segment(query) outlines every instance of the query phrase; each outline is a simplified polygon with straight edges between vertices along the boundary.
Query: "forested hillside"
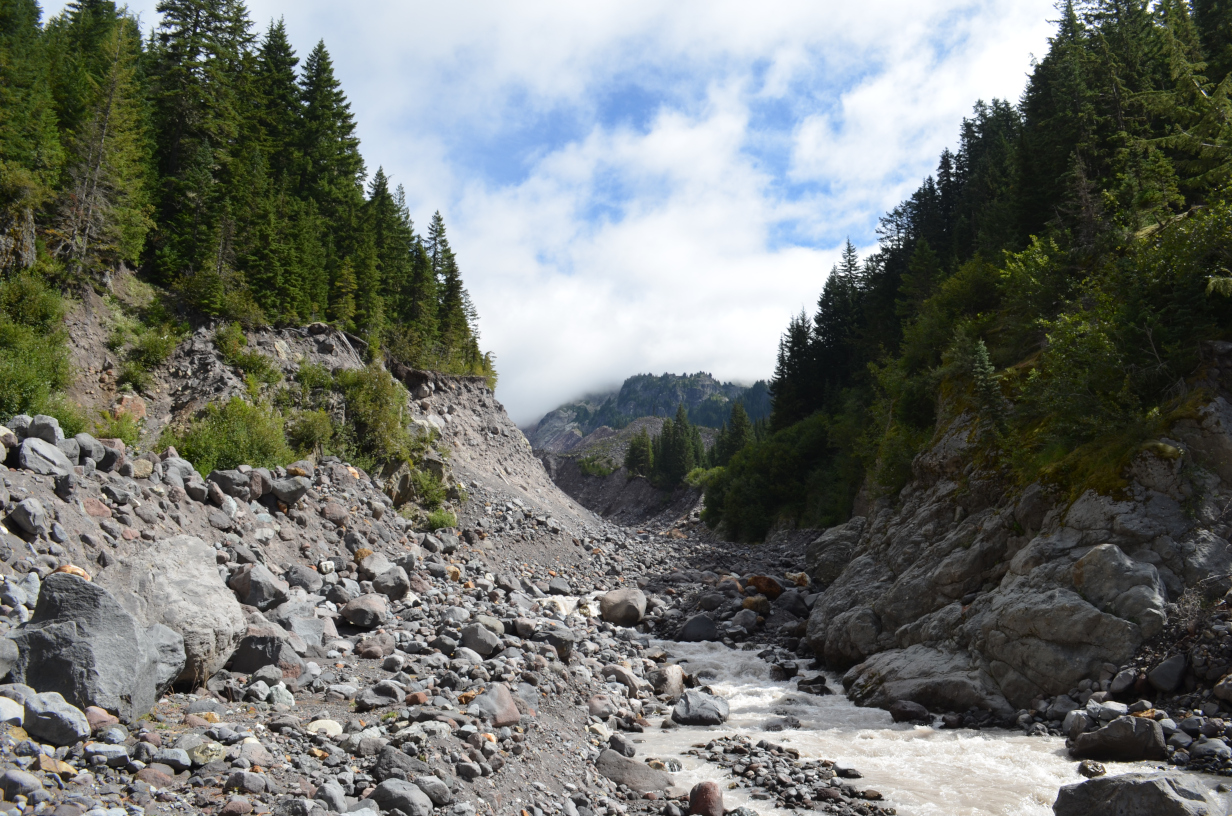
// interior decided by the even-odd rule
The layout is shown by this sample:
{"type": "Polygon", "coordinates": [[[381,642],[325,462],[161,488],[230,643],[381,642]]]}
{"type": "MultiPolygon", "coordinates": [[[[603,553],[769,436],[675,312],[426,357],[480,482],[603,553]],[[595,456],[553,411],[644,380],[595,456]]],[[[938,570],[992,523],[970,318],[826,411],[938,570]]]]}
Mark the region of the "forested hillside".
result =
{"type": "Polygon", "coordinates": [[[0,0],[0,275],[28,274],[61,291],[89,284],[104,292],[114,272],[125,264],[167,294],[174,313],[154,315],[156,320],[201,316],[226,318],[250,325],[329,321],[413,367],[494,377],[492,358],[479,350],[477,319],[438,211],[422,234],[413,226],[402,189],[361,157],[355,119],[322,41],[302,61],[290,46],[282,20],[273,21],[259,34],[240,0],[162,0],[156,29],[146,38],[133,17],[111,0],[80,0],[45,22],[35,0],[0,0]]]}
{"type": "Polygon", "coordinates": [[[863,484],[870,499],[895,495],[910,477],[912,457],[958,414],[972,411],[982,420],[984,462],[1022,484],[1042,478],[1072,496],[1090,487],[1111,494],[1122,488],[1121,469],[1134,452],[1187,412],[1204,393],[1203,341],[1229,339],[1232,325],[1232,209],[1227,201],[1232,159],[1232,5],[1214,0],[1098,0],[1063,5],[1047,55],[1036,63],[1019,103],[979,102],[961,127],[956,151],[943,151],[935,175],[881,220],[879,249],[861,260],[850,242],[819,296],[816,311],[793,318],[780,344],[772,390],[774,435],[741,451],[709,484],[705,516],[737,539],[758,540],[777,521],[826,526],[846,519],[863,484]]]}

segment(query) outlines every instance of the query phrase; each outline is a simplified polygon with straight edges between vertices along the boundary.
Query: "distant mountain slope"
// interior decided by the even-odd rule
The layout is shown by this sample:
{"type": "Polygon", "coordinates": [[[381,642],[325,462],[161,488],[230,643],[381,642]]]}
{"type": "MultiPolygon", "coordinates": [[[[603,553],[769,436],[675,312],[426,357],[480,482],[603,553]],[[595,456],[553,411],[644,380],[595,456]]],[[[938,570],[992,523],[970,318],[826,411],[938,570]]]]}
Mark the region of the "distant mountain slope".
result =
{"type": "Polygon", "coordinates": [[[628,378],[618,391],[590,395],[558,407],[524,432],[536,450],[559,452],[571,450],[586,436],[603,426],[621,430],[640,417],[664,417],[673,415],[680,404],[686,405],[691,423],[717,429],[728,419],[733,401],[742,400],[751,420],[756,421],[770,414],[770,400],[766,381],[759,381],[750,387],[720,382],[706,372],[684,375],[665,374],[661,375],[641,374],[628,378]]]}

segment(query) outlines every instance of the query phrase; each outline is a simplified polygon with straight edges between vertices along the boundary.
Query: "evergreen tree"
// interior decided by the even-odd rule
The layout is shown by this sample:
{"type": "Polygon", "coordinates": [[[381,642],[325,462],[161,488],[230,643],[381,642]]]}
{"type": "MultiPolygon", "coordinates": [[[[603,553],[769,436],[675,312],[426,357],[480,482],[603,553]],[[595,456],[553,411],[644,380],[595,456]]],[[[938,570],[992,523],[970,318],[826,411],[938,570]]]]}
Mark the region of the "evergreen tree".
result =
{"type": "Polygon", "coordinates": [[[327,223],[344,222],[362,202],[362,182],[365,172],[350,106],[334,73],[332,61],[324,44],[321,40],[308,55],[301,80],[303,112],[300,130],[300,144],[304,165],[300,186],[301,192],[314,200],[327,223]]]}
{"type": "Polygon", "coordinates": [[[31,266],[35,259],[35,232],[34,213],[52,194],[51,187],[61,166],[63,155],[47,73],[47,67],[39,25],[40,11],[36,0],[0,0],[0,272],[31,266]]]}
{"type": "Polygon", "coordinates": [[[300,129],[304,114],[302,98],[296,72],[299,61],[287,38],[284,21],[281,17],[277,22],[272,21],[260,46],[256,67],[255,89],[258,99],[258,119],[263,132],[268,165],[274,178],[280,181],[292,175],[299,163],[300,129]]]}
{"type": "Polygon", "coordinates": [[[625,456],[624,467],[630,474],[640,476],[650,476],[653,471],[653,459],[651,439],[646,429],[642,428],[631,440],[625,456]]]}
{"type": "Polygon", "coordinates": [[[139,47],[135,27],[126,22],[113,26],[101,48],[107,57],[101,77],[87,77],[94,93],[89,97],[87,117],[72,142],[67,182],[59,205],[60,217],[54,244],[57,251],[77,274],[91,273],[105,284],[109,281],[109,266],[120,260],[135,263],[142,250],[146,234],[152,225],[146,177],[150,156],[136,76],[139,47]]]}

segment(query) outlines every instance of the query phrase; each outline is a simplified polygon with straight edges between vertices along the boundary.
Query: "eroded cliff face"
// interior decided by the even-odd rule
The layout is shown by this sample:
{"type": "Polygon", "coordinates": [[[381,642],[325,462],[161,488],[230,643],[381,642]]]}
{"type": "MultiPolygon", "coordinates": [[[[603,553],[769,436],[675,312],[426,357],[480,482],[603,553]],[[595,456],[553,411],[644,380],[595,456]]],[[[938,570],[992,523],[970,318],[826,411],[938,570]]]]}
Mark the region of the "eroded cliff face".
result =
{"type": "Polygon", "coordinates": [[[973,465],[977,424],[971,415],[959,416],[932,448],[915,459],[912,480],[893,506],[883,502],[867,515],[826,531],[809,546],[807,564],[814,581],[826,588],[815,602],[808,625],[808,643],[832,668],[849,669],[843,683],[856,701],[875,706],[906,698],[930,707],[962,711],[974,706],[1004,713],[1083,686],[1097,689],[1108,682],[1144,642],[1161,633],[1180,596],[1188,591],[1217,596],[1228,590],[1232,563],[1224,514],[1232,503],[1232,405],[1219,396],[1201,408],[1197,418],[1175,424],[1171,436],[1145,446],[1128,467],[1129,495],[1120,500],[1088,492],[1069,504],[1040,484],[1010,491],[1006,478],[973,465]]]}

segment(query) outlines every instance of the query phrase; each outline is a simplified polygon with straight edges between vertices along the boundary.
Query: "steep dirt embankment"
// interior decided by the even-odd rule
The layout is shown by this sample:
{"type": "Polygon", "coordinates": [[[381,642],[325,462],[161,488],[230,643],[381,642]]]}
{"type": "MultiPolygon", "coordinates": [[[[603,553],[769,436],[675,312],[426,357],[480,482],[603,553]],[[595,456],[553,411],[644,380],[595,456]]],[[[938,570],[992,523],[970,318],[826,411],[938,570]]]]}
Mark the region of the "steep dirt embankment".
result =
{"type": "MultiPolygon", "coordinates": [[[[1081,704],[1093,693],[1107,688],[1143,645],[1159,635],[1189,597],[1217,597],[1227,589],[1232,568],[1227,510],[1232,503],[1232,408],[1215,375],[1197,384],[1216,394],[1193,418],[1176,423],[1169,435],[1143,447],[1127,470],[1129,486],[1120,500],[1089,491],[1070,504],[1039,483],[1014,491],[1003,478],[972,465],[977,429],[971,416],[959,416],[914,464],[914,477],[894,503],[880,502],[869,514],[827,531],[809,546],[807,561],[815,584],[825,588],[814,604],[808,627],[808,643],[832,668],[851,669],[843,681],[856,700],[879,706],[903,698],[945,710],[1046,708],[1063,694],[1081,704]]],[[[1137,692],[1184,694],[1230,668],[1223,666],[1197,666],[1137,692]]],[[[1213,372],[1232,367],[1232,346],[1224,343],[1210,349],[1213,372]]]]}

